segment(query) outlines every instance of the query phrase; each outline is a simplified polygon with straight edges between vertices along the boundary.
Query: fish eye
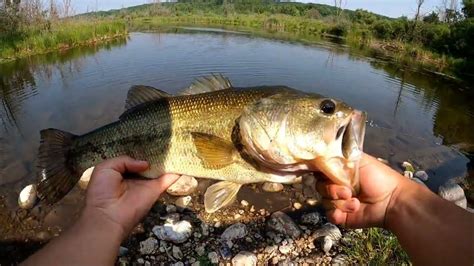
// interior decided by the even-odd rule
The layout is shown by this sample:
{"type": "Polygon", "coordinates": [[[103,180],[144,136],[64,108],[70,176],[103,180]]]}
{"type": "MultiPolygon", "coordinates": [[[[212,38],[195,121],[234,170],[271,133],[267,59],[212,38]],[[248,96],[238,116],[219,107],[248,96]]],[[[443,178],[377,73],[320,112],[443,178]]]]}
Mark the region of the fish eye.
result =
{"type": "Polygon", "coordinates": [[[320,107],[321,111],[326,114],[332,114],[334,113],[336,108],[336,105],[332,100],[326,99],[322,101],[320,107]]]}

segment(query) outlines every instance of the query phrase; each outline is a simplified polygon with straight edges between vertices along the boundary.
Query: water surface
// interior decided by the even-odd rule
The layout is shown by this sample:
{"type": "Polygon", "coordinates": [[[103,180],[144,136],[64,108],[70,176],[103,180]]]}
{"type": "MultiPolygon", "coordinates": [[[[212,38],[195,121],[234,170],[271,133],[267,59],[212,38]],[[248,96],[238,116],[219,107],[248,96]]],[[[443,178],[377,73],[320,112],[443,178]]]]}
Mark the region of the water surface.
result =
{"type": "MultiPolygon", "coordinates": [[[[20,218],[28,215],[15,210],[17,194],[24,185],[33,183],[37,148],[39,144],[39,130],[47,128],[56,128],[77,134],[82,134],[116,120],[123,110],[127,91],[132,85],[141,84],[152,86],[171,93],[175,93],[187,86],[197,77],[213,73],[221,73],[229,77],[235,86],[285,85],[301,90],[338,98],[359,109],[369,112],[369,120],[364,150],[374,155],[388,160],[392,166],[400,170],[400,164],[406,160],[413,162],[417,168],[426,170],[431,177],[427,184],[433,190],[450,178],[467,176],[469,164],[468,152],[473,152],[474,142],[474,98],[473,93],[454,82],[429,73],[402,68],[386,61],[361,55],[339,44],[323,43],[316,45],[306,45],[256,37],[251,35],[225,31],[208,31],[202,30],[182,33],[132,33],[128,39],[119,40],[101,47],[79,48],[60,53],[52,53],[0,65],[0,141],[2,156],[1,160],[0,191],[3,198],[0,209],[14,211],[20,218]]],[[[47,224],[59,228],[70,223],[66,217],[76,214],[81,204],[77,198],[69,195],[46,218],[47,224]]],[[[83,195],[78,188],[70,194],[83,195]]]]}

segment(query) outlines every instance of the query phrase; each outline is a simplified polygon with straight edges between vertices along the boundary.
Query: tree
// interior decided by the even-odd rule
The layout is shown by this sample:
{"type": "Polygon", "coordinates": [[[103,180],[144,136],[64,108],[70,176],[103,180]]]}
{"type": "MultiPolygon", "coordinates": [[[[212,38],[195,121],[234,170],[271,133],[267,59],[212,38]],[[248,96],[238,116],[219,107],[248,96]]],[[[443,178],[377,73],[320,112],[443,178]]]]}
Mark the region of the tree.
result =
{"type": "Polygon", "coordinates": [[[438,14],[434,11],[429,14],[423,17],[423,21],[427,23],[438,23],[440,21],[439,18],[438,14]]]}
{"type": "Polygon", "coordinates": [[[421,7],[424,4],[425,0],[416,0],[417,7],[416,12],[412,29],[411,34],[411,40],[413,40],[415,36],[415,32],[417,27],[418,21],[420,17],[421,7]]]}
{"type": "Polygon", "coordinates": [[[468,18],[474,18],[474,0],[463,0],[463,6],[462,10],[465,17],[468,18]]]}

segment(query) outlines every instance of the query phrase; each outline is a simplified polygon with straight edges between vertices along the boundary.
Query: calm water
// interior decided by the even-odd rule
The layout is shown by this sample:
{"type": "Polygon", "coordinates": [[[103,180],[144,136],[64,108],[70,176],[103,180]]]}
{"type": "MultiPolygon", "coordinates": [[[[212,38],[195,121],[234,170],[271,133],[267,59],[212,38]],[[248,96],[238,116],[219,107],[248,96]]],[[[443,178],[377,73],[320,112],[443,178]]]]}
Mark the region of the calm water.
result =
{"type": "MultiPolygon", "coordinates": [[[[404,69],[379,59],[368,58],[351,52],[341,45],[326,43],[312,46],[266,39],[233,32],[214,32],[198,31],[184,33],[134,33],[126,40],[122,40],[97,48],[80,48],[61,53],[50,54],[0,65],[0,129],[1,165],[0,188],[5,201],[3,207],[9,210],[15,210],[17,194],[24,185],[34,182],[34,173],[36,154],[39,143],[39,130],[46,128],[57,128],[77,134],[82,134],[117,119],[123,109],[127,91],[131,85],[141,84],[153,86],[169,92],[174,93],[190,84],[194,78],[211,73],[222,73],[230,78],[235,86],[284,85],[341,99],[353,106],[370,113],[364,150],[374,155],[388,160],[393,167],[400,169],[401,162],[408,160],[414,162],[416,166],[426,170],[431,178],[427,183],[434,190],[449,178],[466,176],[470,164],[467,153],[474,151],[474,95],[455,84],[435,75],[404,69]]],[[[61,203],[55,213],[48,216],[51,224],[60,225],[67,223],[64,218],[72,209],[78,211],[78,201],[68,195],[61,203]]]]}

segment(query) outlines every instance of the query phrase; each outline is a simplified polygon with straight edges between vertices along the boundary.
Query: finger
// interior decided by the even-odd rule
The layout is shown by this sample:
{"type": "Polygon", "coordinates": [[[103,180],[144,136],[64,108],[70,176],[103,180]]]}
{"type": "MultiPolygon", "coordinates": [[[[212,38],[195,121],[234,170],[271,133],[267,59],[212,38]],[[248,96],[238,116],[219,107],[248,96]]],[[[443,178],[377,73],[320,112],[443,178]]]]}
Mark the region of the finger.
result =
{"type": "Polygon", "coordinates": [[[143,171],[149,168],[149,164],[145,161],[136,160],[130,157],[126,156],[121,156],[119,157],[113,158],[105,161],[96,166],[96,170],[110,169],[118,172],[122,174],[126,172],[135,173],[143,171]]]}
{"type": "Polygon", "coordinates": [[[323,198],[329,198],[334,200],[338,199],[343,200],[350,199],[352,196],[352,192],[350,188],[332,183],[332,182],[328,180],[321,182],[317,182],[316,187],[317,191],[321,194],[323,198]]]}
{"type": "Polygon", "coordinates": [[[149,181],[150,185],[150,186],[158,197],[170,186],[179,179],[180,175],[174,174],[166,174],[156,179],[149,181]]]}
{"type": "Polygon", "coordinates": [[[347,213],[345,213],[338,209],[333,209],[335,210],[330,210],[326,212],[326,215],[329,221],[330,222],[337,225],[345,225],[346,223],[347,217],[347,213]]]}
{"type": "Polygon", "coordinates": [[[352,198],[348,200],[331,200],[323,199],[322,202],[323,206],[325,209],[330,210],[338,209],[346,213],[353,213],[358,211],[360,207],[360,201],[356,198],[352,198]]]}

